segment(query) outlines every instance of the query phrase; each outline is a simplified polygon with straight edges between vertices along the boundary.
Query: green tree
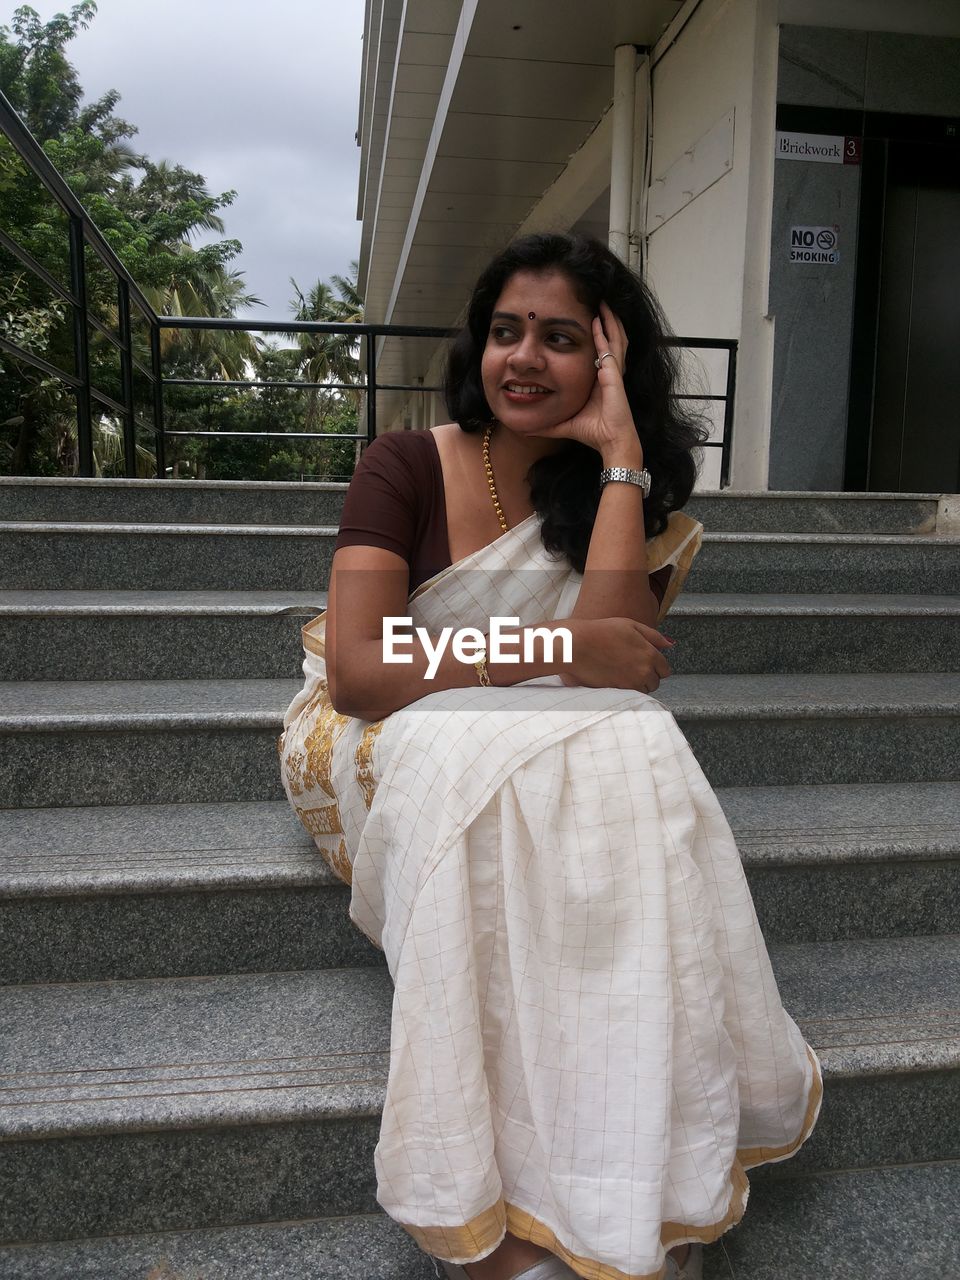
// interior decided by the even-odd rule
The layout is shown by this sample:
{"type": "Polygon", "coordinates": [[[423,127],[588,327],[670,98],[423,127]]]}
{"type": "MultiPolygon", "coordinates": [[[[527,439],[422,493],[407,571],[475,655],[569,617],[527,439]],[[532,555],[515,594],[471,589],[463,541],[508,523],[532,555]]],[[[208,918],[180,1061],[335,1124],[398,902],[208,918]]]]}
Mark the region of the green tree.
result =
{"type": "MultiPolygon", "coordinates": [[[[157,311],[180,314],[232,316],[238,307],[255,303],[232,264],[241,251],[239,242],[227,238],[195,248],[190,241],[201,232],[224,232],[220,211],[233,202],[235,192],[209,193],[203,177],[177,165],[151,163],[129,145],[137,130],[114,113],[120,96],[113,90],[86,106],[76,73],[64,51],[69,41],[92,21],[97,9],[93,0],[84,0],[44,24],[29,5],[16,9],[9,27],[0,27],[0,87],[157,311]]],[[[26,365],[4,358],[5,374],[0,391],[0,468],[19,474],[60,470],[75,457],[75,408],[72,395],[58,381],[26,365]]],[[[0,332],[62,369],[73,368],[72,316],[54,294],[10,255],[0,249],[0,332]]],[[[68,283],[66,219],[39,183],[29,174],[5,138],[0,138],[0,225],[64,286],[68,283]]],[[[173,330],[164,332],[165,355],[183,376],[238,377],[258,352],[250,335],[216,332],[199,334],[173,330]]],[[[88,249],[88,299],[91,311],[108,329],[117,330],[117,296],[113,277],[88,249]]],[[[91,374],[94,385],[119,400],[119,357],[113,346],[94,329],[91,338],[91,374]]],[[[116,421],[101,413],[94,423],[95,434],[104,434],[103,464],[116,466],[116,421]]],[[[135,333],[140,359],[146,361],[148,350],[142,327],[135,333]]]]}
{"type": "MultiPolygon", "coordinates": [[[[304,332],[297,335],[298,369],[301,377],[308,382],[329,382],[337,384],[360,384],[360,368],[358,354],[358,340],[349,334],[337,334],[304,332]]],[[[318,280],[305,295],[294,278],[290,281],[295,295],[290,304],[295,320],[312,321],[348,325],[363,322],[363,303],[357,288],[358,263],[355,259],[350,265],[350,274],[347,278],[334,273],[331,284],[318,280]]],[[[317,390],[308,393],[305,430],[325,429],[326,410],[331,407],[329,398],[317,390]]],[[[361,393],[358,386],[357,392],[345,392],[355,407],[359,406],[361,393]]]]}

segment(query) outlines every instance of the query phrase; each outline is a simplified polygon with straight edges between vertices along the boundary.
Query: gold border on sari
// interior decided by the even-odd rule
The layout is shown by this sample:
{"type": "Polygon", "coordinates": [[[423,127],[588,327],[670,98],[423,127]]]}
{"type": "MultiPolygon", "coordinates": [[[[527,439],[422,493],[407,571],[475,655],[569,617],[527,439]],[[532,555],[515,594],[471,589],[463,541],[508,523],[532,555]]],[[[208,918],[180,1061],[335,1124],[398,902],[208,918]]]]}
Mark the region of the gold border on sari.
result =
{"type": "MultiPolygon", "coordinates": [[[[627,1273],[613,1266],[575,1254],[560,1243],[552,1229],[529,1213],[501,1200],[462,1226],[423,1228],[401,1223],[427,1253],[442,1258],[475,1256],[491,1252],[502,1239],[505,1229],[515,1236],[546,1248],[573,1269],[584,1280],[663,1280],[665,1266],[655,1272],[627,1273]]],[[[759,1147],[739,1149],[730,1171],[730,1197],[726,1213],[713,1223],[702,1226],[666,1221],[661,1225],[661,1244],[668,1250],[683,1243],[711,1244],[743,1218],[749,1191],[746,1169],[765,1162],[783,1159],[791,1155],[806,1141],[813,1129],[823,1092],[821,1072],[815,1056],[807,1045],[807,1055],[814,1072],[800,1133],[794,1140],[780,1148],[759,1147]]]]}
{"type": "Polygon", "coordinates": [[[371,723],[365,728],[356,749],[355,756],[356,776],[367,810],[371,808],[377,785],[373,767],[373,754],[375,742],[383,727],[383,720],[371,723]]]}

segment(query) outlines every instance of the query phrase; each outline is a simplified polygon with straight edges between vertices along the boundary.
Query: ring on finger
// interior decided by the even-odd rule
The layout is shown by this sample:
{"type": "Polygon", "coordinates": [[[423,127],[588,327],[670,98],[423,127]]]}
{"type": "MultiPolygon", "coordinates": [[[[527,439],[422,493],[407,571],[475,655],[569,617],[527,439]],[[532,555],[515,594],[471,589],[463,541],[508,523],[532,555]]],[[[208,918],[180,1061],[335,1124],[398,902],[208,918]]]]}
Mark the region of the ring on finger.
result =
{"type": "Polygon", "coordinates": [[[613,358],[616,364],[616,358],[612,351],[607,351],[596,357],[594,361],[595,367],[599,370],[602,366],[603,361],[607,358],[613,358]]]}

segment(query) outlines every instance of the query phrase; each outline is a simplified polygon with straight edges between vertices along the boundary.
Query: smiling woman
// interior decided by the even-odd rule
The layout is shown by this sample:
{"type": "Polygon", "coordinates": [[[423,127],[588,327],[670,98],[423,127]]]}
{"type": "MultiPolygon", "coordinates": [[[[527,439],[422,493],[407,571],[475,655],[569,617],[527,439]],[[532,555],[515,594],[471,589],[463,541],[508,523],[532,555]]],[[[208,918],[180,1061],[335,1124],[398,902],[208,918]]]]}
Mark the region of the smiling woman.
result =
{"type": "Polygon", "coordinates": [[[588,401],[596,383],[593,314],[576,295],[569,277],[559,272],[520,271],[508,280],[491,319],[489,338],[484,349],[481,366],[483,390],[492,415],[505,426],[521,433],[540,432],[574,417],[588,401]]]}
{"type": "Polygon", "coordinates": [[[700,1248],[740,1220],[747,1198],[746,1168],[791,1156],[814,1128],[821,1097],[820,1065],[781,1003],[735,845],[719,805],[672,716],[651,694],[670,673],[670,640],[658,629],[699,547],[700,526],[679,511],[692,490],[699,430],[672,400],[673,371],[655,304],[641,282],[600,243],[557,235],[522,238],[498,256],[479,280],[447,368],[448,425],[378,438],[362,458],[344,504],[327,614],[304,629],[306,686],[288,710],[280,750],[286,793],[326,860],[352,886],[351,920],[383,949],[394,983],[390,1070],[376,1161],[379,1201],[452,1276],[472,1280],[656,1280],[700,1276],[700,1248]],[[522,639],[558,621],[571,636],[568,655],[497,654],[496,616],[516,620],[522,639]],[[415,627],[408,664],[384,662],[384,635],[399,616],[415,627]],[[455,628],[480,640],[473,663],[436,641],[455,628]]]}

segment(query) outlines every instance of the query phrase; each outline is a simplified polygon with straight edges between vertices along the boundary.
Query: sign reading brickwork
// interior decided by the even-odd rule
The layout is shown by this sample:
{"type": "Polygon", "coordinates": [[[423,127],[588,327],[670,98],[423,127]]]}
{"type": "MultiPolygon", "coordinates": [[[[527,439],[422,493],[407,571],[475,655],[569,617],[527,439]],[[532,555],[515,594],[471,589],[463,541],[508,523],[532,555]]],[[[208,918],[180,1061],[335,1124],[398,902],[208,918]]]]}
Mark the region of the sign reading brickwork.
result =
{"type": "Polygon", "coordinates": [[[839,246],[839,226],[794,226],[789,229],[789,258],[790,262],[834,265],[838,264],[840,260],[839,246]]]}
{"type": "Polygon", "coordinates": [[[784,131],[777,131],[775,156],[779,159],[838,164],[859,164],[861,160],[862,139],[858,136],[823,135],[784,131]]]}

